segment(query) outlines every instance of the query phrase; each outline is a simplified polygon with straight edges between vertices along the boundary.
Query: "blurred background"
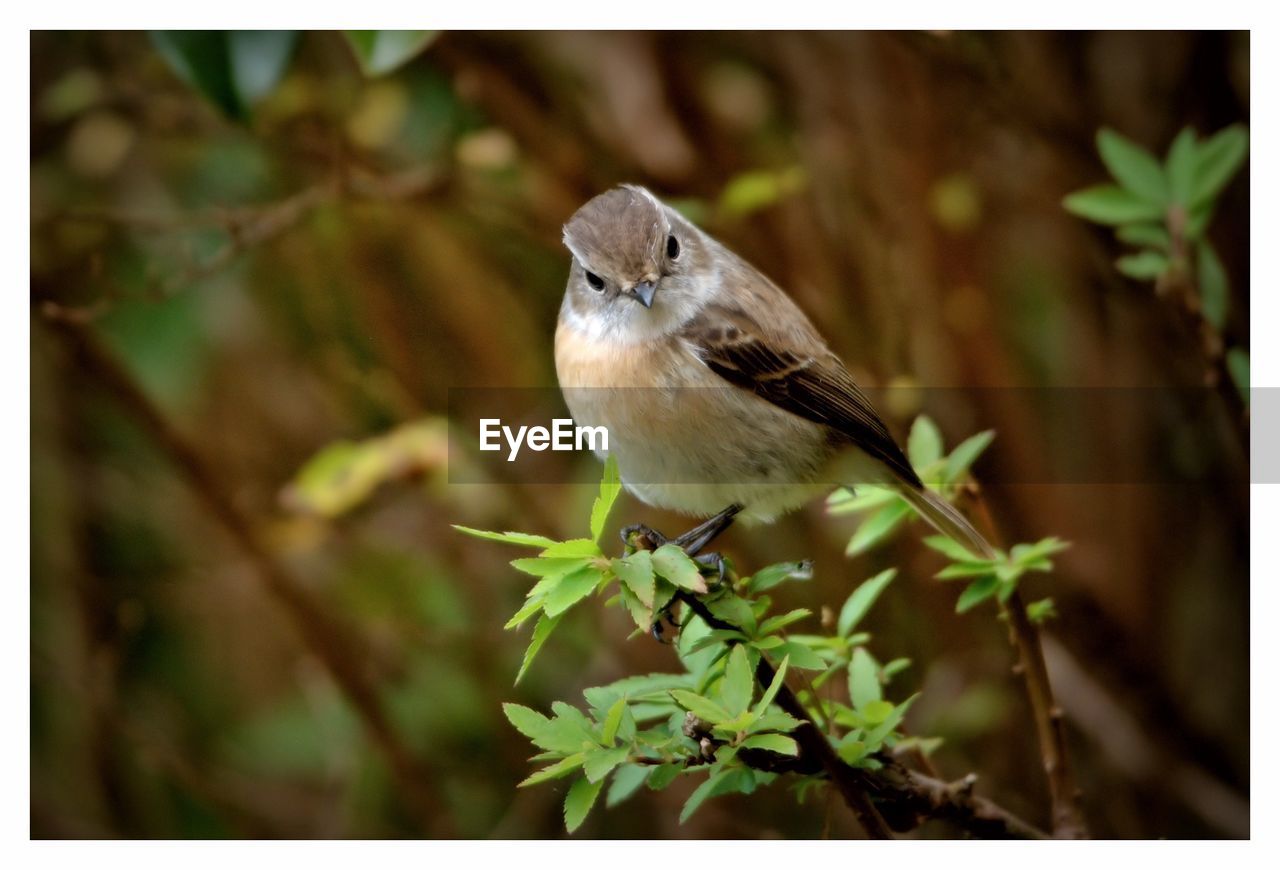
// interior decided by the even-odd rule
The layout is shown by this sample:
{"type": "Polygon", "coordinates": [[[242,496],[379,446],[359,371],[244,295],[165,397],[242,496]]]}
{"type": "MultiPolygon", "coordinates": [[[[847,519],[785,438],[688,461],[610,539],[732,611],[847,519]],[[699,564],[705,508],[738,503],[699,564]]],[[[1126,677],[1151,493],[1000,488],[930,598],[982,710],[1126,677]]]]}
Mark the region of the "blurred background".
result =
{"type": "MultiPolygon", "coordinates": [[[[1105,124],[1160,154],[1183,125],[1207,133],[1249,118],[1249,37],[1239,33],[322,33],[183,36],[120,32],[31,34],[32,566],[31,587],[31,824],[34,837],[562,837],[562,782],[517,791],[531,750],[500,713],[504,700],[540,708],[626,675],[675,668],[669,649],[630,633],[624,613],[585,605],[570,616],[519,687],[511,686],[528,634],[501,630],[528,588],[506,547],[456,535],[449,523],[578,536],[595,488],[491,476],[484,485],[448,482],[450,387],[553,387],[552,334],[568,265],[559,227],[584,200],[622,180],[647,184],[787,288],[867,386],[1152,388],[1160,396],[1194,396],[1222,438],[1182,436],[1163,400],[1089,421],[1096,438],[1055,444],[1065,454],[1124,467],[1113,440],[1176,453],[1190,477],[1062,483],[1043,472],[1047,421],[1013,391],[981,390],[942,426],[949,444],[987,427],[998,437],[975,469],[1008,542],[1059,535],[1074,544],[1026,593],[1058,603],[1046,647],[1093,833],[1111,838],[1248,836],[1248,422],[1208,375],[1198,336],[1150,286],[1119,275],[1113,236],[1064,212],[1063,194],[1106,179],[1092,137],[1105,124]]],[[[930,579],[942,564],[912,529],[866,558],[842,556],[854,522],[813,505],[766,530],[732,529],[722,545],[746,571],[781,559],[815,558],[815,582],[783,588],[781,606],[838,607],[854,584],[893,563],[903,572],[867,619],[879,658],[911,657],[897,691],[922,691],[908,722],[911,731],[945,738],[934,759],[948,778],[978,772],[980,793],[1045,826],[1047,795],[1026,701],[1002,626],[988,609],[955,615],[955,588],[930,579]]],[[[844,837],[857,831],[844,809],[799,804],[781,783],[750,797],[718,798],[678,826],[693,779],[590,815],[578,837],[844,837]]],[[[1210,231],[1232,286],[1225,337],[1248,344],[1248,175],[1226,189],[1210,231]]],[[[622,498],[611,526],[642,520],[675,533],[685,522],[622,498]]],[[[556,453],[567,477],[596,478],[594,459],[556,453]]],[[[881,409],[900,436],[918,409],[907,400],[881,409]]],[[[955,835],[936,821],[916,836],[955,835]]]]}

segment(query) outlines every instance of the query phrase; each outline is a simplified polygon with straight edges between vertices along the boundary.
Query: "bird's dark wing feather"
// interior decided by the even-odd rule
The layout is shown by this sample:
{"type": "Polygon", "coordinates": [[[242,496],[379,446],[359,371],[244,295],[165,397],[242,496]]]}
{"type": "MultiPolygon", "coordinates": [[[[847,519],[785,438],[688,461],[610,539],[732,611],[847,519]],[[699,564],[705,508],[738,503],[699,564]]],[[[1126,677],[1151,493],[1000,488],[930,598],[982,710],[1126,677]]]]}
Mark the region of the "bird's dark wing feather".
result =
{"type": "MultiPolygon", "coordinates": [[[[720,305],[709,305],[682,329],[681,336],[711,370],[731,384],[750,391],[780,408],[832,429],[870,455],[884,462],[903,481],[918,487],[921,483],[913,468],[867,399],[838,358],[824,347],[817,354],[800,351],[796,342],[788,342],[768,333],[743,310],[720,305]]],[[[815,334],[813,343],[821,344],[815,334]]]]}

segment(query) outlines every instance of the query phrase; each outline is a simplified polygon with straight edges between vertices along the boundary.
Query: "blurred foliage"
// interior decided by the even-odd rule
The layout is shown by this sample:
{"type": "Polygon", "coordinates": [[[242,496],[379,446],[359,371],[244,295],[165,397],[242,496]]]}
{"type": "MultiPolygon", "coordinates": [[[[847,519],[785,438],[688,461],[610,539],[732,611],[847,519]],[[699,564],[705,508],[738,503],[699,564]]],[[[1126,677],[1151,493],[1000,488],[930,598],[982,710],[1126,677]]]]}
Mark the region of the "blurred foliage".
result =
{"type": "MultiPolygon", "coordinates": [[[[1055,567],[1051,630],[1091,682],[1060,685],[1090,819],[1102,837],[1240,836],[1248,833],[1247,451],[1230,434],[1234,409],[1200,392],[1206,359],[1166,301],[1113,269],[1118,256],[1159,248],[1154,234],[1117,239],[1063,212],[1062,197],[1101,178],[1096,129],[1116,129],[1152,155],[1184,131],[1242,130],[1250,122],[1248,33],[442,33],[433,35],[33,33],[31,37],[32,560],[31,817],[35,837],[561,836],[566,780],[523,790],[528,741],[501,716],[504,701],[547,712],[554,700],[670,666],[667,647],[625,639],[636,625],[623,608],[570,608],[515,690],[528,639],[501,627],[527,600],[496,549],[453,533],[449,525],[533,530],[551,542],[582,537],[597,489],[495,477],[485,484],[451,484],[438,459],[455,387],[555,386],[550,344],[568,265],[559,228],[581,201],[622,180],[648,184],[788,289],[866,386],[894,385],[882,408],[896,433],[925,411],[941,433],[1001,432],[974,464],[1007,541],[1037,541],[1050,531],[1074,542],[1055,567]],[[299,580],[297,593],[340,626],[348,662],[372,691],[357,705],[247,556],[181,475],[174,454],[68,353],[48,317],[77,318],[100,339],[261,539],[260,557],[299,580]],[[1079,442],[1055,443],[1051,422],[1012,390],[951,397],[914,388],[966,386],[1177,388],[1166,399],[1091,419],[1079,442]],[[1112,473],[1145,459],[1197,483],[1055,485],[1046,449],[1112,473]],[[1143,739],[1115,757],[1114,712],[1143,739]],[[368,707],[384,711],[398,755],[368,723],[368,707]],[[1206,441],[1187,420],[1197,414],[1229,434],[1206,441]],[[1178,787],[1199,775],[1219,786],[1210,794],[1178,787]]],[[[733,529],[723,546],[741,565],[787,565],[809,579],[769,589],[780,613],[807,608],[828,638],[855,581],[900,567],[862,623],[883,659],[916,661],[908,731],[944,738],[932,758],[943,771],[979,770],[996,800],[1030,819],[1042,813],[1038,760],[1002,633],[981,616],[957,619],[955,586],[929,581],[938,557],[891,533],[851,564],[842,555],[860,521],[813,506],[765,530],[733,529]]],[[[855,825],[773,788],[708,800],[682,827],[676,822],[696,783],[684,776],[660,792],[639,787],[623,808],[596,804],[578,836],[851,836],[855,825]]],[[[1224,147],[1204,236],[1216,259],[1188,250],[1188,276],[1221,303],[1221,363],[1237,383],[1248,383],[1249,168],[1224,147]]],[[[675,531],[683,521],[621,496],[613,514],[675,531]]],[[[550,466],[541,479],[567,479],[581,470],[550,466]]],[[[955,834],[940,822],[921,836],[955,834]]]]}

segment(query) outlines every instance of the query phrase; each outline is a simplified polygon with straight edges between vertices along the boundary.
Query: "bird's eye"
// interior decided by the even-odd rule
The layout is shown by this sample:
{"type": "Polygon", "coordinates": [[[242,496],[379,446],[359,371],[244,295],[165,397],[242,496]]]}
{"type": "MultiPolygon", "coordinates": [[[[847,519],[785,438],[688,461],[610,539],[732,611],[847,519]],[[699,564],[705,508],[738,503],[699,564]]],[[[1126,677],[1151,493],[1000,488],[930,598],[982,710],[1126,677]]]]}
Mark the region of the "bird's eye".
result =
{"type": "Polygon", "coordinates": [[[590,272],[586,272],[586,278],[588,282],[595,290],[600,291],[604,290],[604,280],[599,276],[590,272]]]}
{"type": "Polygon", "coordinates": [[[677,259],[680,253],[680,246],[678,241],[674,235],[669,235],[666,244],[666,250],[668,258],[672,260],[677,259]]]}

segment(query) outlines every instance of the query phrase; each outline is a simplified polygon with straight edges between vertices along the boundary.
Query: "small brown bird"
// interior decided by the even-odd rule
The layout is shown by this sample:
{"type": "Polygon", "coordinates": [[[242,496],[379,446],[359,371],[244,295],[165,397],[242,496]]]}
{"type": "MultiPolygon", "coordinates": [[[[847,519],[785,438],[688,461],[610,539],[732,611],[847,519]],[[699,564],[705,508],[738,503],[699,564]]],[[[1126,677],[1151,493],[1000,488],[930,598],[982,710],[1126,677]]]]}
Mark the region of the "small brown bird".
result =
{"type": "Polygon", "coordinates": [[[960,513],[925,487],[862,391],[801,310],[773,282],[642,187],[627,185],[600,194],[581,207],[564,227],[564,241],[573,258],[556,334],[555,352],[559,383],[577,425],[606,426],[624,487],[644,502],[695,516],[732,516],[740,510],[747,520],[767,521],[838,485],[865,483],[894,486],[932,525],[975,554],[989,555],[992,548],[960,513]]]}

